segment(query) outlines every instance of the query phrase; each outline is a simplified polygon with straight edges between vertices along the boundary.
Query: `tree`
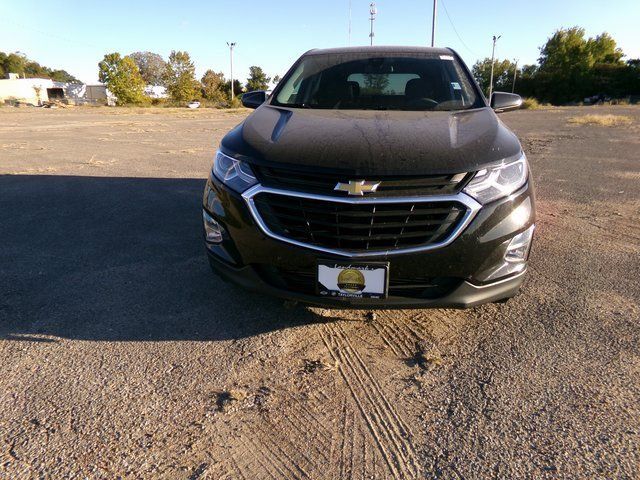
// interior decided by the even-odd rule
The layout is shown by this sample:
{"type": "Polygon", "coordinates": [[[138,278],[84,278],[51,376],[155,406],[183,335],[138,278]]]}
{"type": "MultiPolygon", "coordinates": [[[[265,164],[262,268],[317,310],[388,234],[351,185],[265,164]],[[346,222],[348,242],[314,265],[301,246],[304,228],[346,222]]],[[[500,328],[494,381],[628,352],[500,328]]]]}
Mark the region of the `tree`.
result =
{"type": "MultiPolygon", "coordinates": [[[[494,91],[511,91],[513,82],[513,74],[516,67],[515,64],[508,60],[502,60],[496,59],[494,62],[494,91]]],[[[488,93],[491,74],[491,58],[486,58],[475,63],[472,68],[472,74],[480,86],[483,92],[488,93]]]]}
{"type": "MultiPolygon", "coordinates": [[[[244,89],[243,85],[242,84],[239,80],[235,79],[234,78],[233,84],[234,82],[234,94],[237,96],[243,93],[244,89]]],[[[227,80],[224,85],[223,89],[227,98],[230,96],[231,92],[231,84],[230,80],[227,80]]]]}
{"type": "Polygon", "coordinates": [[[282,79],[279,75],[275,75],[272,80],[273,83],[277,85],[281,80],[282,79]]]}
{"type": "Polygon", "coordinates": [[[103,60],[99,64],[99,80],[106,84],[107,88],[116,96],[118,105],[143,103],[145,101],[144,90],[145,84],[135,63],[130,57],[123,57],[118,53],[111,53],[105,55],[103,60]]]}
{"type": "Polygon", "coordinates": [[[624,63],[622,62],[623,52],[617,47],[614,39],[606,33],[599,35],[594,38],[585,39],[585,30],[579,27],[558,30],[552,35],[541,49],[537,79],[542,98],[553,103],[563,103],[582,100],[584,97],[600,93],[617,94],[624,83],[622,79],[626,74],[624,63]]]}
{"type": "Polygon", "coordinates": [[[385,74],[364,74],[364,88],[362,93],[366,93],[367,95],[371,95],[382,94],[389,86],[389,76],[385,74]]]}
{"type": "Polygon", "coordinates": [[[129,55],[134,60],[140,71],[141,76],[148,85],[163,85],[163,78],[167,64],[159,54],[146,51],[143,52],[135,52],[129,55]]]}
{"type": "Polygon", "coordinates": [[[166,66],[164,76],[164,80],[167,91],[173,100],[180,102],[189,101],[199,97],[200,84],[195,78],[195,67],[187,52],[177,51],[172,51],[166,66]]]}
{"type": "Polygon", "coordinates": [[[7,54],[0,51],[0,78],[4,78],[9,73],[15,73],[28,78],[49,78],[56,81],[74,83],[80,83],[79,80],[64,70],[53,70],[27,58],[25,55],[18,52],[7,54]]]}
{"type": "Polygon", "coordinates": [[[3,77],[10,73],[16,73],[21,75],[25,73],[25,69],[27,61],[27,59],[25,55],[18,53],[13,53],[5,54],[4,52],[0,52],[0,64],[3,71],[3,77]]]}
{"type": "Polygon", "coordinates": [[[269,86],[271,80],[259,66],[251,66],[249,70],[250,72],[249,78],[247,80],[246,88],[248,92],[259,90],[267,90],[269,86]]]}
{"type": "Polygon", "coordinates": [[[617,47],[615,40],[606,32],[593,38],[589,38],[587,41],[587,48],[593,59],[594,64],[612,64],[619,65],[623,64],[622,58],[624,55],[621,49],[617,47]]]}
{"type": "Polygon", "coordinates": [[[217,73],[212,70],[207,70],[201,80],[203,97],[214,102],[224,102],[229,96],[225,94],[224,87],[225,83],[224,74],[221,72],[217,73]]]}
{"type": "Polygon", "coordinates": [[[584,29],[577,27],[566,29],[560,29],[555,32],[541,49],[541,55],[539,59],[539,69],[537,79],[540,84],[542,98],[556,104],[579,100],[588,95],[593,93],[589,84],[589,71],[595,63],[594,58],[584,37],[585,33],[584,29]]]}

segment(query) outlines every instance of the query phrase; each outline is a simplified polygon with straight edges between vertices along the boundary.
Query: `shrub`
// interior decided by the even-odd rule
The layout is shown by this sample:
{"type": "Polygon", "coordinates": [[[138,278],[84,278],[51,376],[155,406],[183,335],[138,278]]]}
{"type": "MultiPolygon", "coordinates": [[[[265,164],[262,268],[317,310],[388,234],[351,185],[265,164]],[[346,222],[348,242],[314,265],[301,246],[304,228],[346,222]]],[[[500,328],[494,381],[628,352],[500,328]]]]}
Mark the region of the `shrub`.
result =
{"type": "Polygon", "coordinates": [[[229,108],[239,108],[243,107],[241,100],[239,97],[235,97],[229,102],[228,107],[229,108]]]}
{"type": "Polygon", "coordinates": [[[569,123],[581,125],[595,125],[612,127],[622,125],[628,125],[632,123],[632,118],[628,116],[618,115],[607,115],[590,114],[577,117],[570,117],[568,120],[569,123]]]}
{"type": "Polygon", "coordinates": [[[540,104],[535,98],[529,97],[524,99],[521,107],[523,109],[535,110],[540,108],[540,104]]]}

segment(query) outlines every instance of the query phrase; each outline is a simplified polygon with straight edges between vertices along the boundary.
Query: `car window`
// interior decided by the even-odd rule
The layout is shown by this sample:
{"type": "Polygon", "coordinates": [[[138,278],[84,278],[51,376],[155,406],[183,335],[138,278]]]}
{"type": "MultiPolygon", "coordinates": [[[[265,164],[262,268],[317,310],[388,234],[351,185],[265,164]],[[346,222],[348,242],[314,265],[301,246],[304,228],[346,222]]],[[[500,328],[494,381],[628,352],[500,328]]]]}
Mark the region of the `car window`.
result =
{"type": "Polygon", "coordinates": [[[355,73],[348,76],[347,81],[357,83],[361,94],[396,95],[404,95],[407,83],[411,80],[420,78],[417,74],[407,73],[393,73],[375,74],[355,73]]]}
{"type": "Polygon", "coordinates": [[[288,80],[280,91],[278,98],[282,98],[285,103],[296,103],[296,96],[299,90],[301,84],[302,78],[304,71],[304,65],[302,62],[291,75],[288,80]]]}
{"type": "Polygon", "coordinates": [[[415,110],[459,110],[483,105],[469,75],[454,56],[426,54],[419,56],[410,55],[387,57],[372,57],[365,54],[342,54],[310,55],[303,58],[296,68],[284,81],[273,102],[277,105],[306,108],[344,109],[415,110]]]}

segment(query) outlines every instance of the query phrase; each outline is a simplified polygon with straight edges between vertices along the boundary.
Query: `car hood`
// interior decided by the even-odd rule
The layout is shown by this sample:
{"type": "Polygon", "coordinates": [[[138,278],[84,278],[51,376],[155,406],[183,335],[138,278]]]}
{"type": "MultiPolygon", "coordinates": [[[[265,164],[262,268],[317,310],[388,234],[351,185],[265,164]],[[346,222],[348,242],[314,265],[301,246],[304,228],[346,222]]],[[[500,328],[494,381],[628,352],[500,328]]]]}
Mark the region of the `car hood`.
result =
{"type": "Polygon", "coordinates": [[[415,174],[457,173],[478,170],[491,163],[520,153],[521,147],[517,138],[497,117],[490,107],[456,112],[431,111],[427,112],[351,110],[289,109],[264,104],[225,137],[221,146],[227,153],[254,163],[329,168],[363,175],[374,174],[402,175],[415,174]]]}

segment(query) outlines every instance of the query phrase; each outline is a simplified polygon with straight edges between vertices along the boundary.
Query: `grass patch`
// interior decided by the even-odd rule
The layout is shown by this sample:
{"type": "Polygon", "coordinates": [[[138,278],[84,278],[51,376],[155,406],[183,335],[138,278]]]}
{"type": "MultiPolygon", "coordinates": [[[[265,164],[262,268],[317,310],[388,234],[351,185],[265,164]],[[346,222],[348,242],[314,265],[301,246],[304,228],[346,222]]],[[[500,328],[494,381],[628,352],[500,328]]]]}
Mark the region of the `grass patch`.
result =
{"type": "Polygon", "coordinates": [[[533,110],[541,108],[539,103],[535,98],[529,97],[524,99],[523,100],[521,108],[525,109],[533,110]]]}
{"type": "Polygon", "coordinates": [[[570,117],[567,122],[580,125],[595,125],[612,127],[615,126],[628,125],[632,123],[633,121],[631,117],[622,115],[614,115],[610,114],[606,115],[591,114],[575,117],[570,117]]]}

